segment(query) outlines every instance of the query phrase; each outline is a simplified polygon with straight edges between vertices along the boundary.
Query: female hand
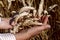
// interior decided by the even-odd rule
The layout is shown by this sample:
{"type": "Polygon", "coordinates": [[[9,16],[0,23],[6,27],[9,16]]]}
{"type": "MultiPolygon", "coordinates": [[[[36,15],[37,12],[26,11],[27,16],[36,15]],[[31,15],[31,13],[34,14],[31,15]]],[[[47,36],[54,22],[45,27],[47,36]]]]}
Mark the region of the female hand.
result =
{"type": "Polygon", "coordinates": [[[2,18],[2,21],[0,23],[0,29],[9,29],[13,27],[9,24],[9,22],[10,18],[2,18]]]}

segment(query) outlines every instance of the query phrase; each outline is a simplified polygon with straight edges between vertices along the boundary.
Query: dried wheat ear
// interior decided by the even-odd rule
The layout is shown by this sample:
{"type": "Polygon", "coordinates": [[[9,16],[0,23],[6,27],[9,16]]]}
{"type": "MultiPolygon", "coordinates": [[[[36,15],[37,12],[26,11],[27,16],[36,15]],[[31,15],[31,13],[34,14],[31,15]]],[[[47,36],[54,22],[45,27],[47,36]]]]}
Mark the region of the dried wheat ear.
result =
{"type": "Polygon", "coordinates": [[[38,21],[40,21],[39,17],[40,19],[41,16],[42,11],[43,13],[43,8],[44,0],[41,0],[41,4],[40,2],[39,7],[38,11],[39,9],[38,13],[37,10],[33,7],[32,6],[33,0],[32,1],[31,3],[31,0],[27,1],[29,0],[26,0],[26,1],[28,5],[29,6],[26,5],[25,0],[22,0],[22,2],[24,6],[24,7],[21,8],[18,15],[15,16],[15,20],[14,21],[16,24],[13,29],[14,30],[10,30],[10,32],[16,34],[19,30],[20,28],[20,30],[24,28],[24,27],[31,27],[37,25],[42,25],[42,23],[38,21]],[[22,26],[23,28],[21,28],[22,26]]]}
{"type": "Polygon", "coordinates": [[[21,8],[21,9],[18,15],[16,15],[14,21],[16,24],[13,29],[13,30],[10,31],[10,32],[15,34],[15,33],[19,31],[20,28],[20,30],[24,28],[21,28],[21,26],[24,27],[31,27],[37,25],[43,25],[42,22],[40,22],[39,16],[41,17],[43,15],[41,15],[38,16],[36,9],[33,7],[28,6],[21,8]],[[31,11],[33,12],[30,12],[31,11]]]}

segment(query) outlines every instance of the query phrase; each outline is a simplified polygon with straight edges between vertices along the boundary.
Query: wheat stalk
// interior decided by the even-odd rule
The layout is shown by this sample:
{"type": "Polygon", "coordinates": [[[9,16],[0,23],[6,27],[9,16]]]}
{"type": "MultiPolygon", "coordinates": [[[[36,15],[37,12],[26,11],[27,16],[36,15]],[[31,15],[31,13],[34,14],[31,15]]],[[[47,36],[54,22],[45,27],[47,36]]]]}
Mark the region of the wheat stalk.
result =
{"type": "Polygon", "coordinates": [[[39,19],[40,18],[43,11],[44,0],[41,0],[40,4],[39,5],[38,14],[39,19]]]}
{"type": "Polygon", "coordinates": [[[8,4],[8,9],[10,9],[12,2],[12,1],[16,1],[14,0],[7,0],[9,5],[8,4]]]}

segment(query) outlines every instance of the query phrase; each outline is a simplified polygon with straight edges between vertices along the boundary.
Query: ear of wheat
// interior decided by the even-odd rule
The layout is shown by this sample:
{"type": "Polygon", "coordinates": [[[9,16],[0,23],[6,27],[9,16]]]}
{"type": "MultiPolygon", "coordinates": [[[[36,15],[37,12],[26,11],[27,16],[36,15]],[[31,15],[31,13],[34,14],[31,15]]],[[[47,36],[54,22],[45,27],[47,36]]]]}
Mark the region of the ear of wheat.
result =
{"type": "MultiPolygon", "coordinates": [[[[37,13],[37,10],[34,7],[31,7],[31,6],[25,6],[24,7],[20,9],[20,11],[19,11],[19,15],[16,16],[15,21],[17,24],[15,26],[14,28],[13,31],[10,31],[13,32],[15,34],[16,32],[18,32],[18,28],[22,25],[22,26],[28,26],[28,27],[33,25],[42,25],[42,23],[41,22],[39,22],[39,17],[41,17],[41,14],[43,11],[44,0],[41,0],[40,4],[39,4],[40,6],[39,6],[38,13],[37,13]],[[34,12],[30,13],[31,10],[34,12]],[[18,20],[21,22],[17,23],[18,22],[18,20]],[[29,16],[29,15],[31,15],[29,16]],[[24,20],[22,21],[22,20],[24,20]],[[38,16],[38,17],[37,17],[38,16]],[[20,20],[19,19],[20,19],[20,20]],[[18,27],[19,26],[19,27],[18,27]]],[[[23,3],[24,3],[24,0],[23,0],[23,3]]],[[[29,5],[31,4],[29,3],[29,5]]]]}

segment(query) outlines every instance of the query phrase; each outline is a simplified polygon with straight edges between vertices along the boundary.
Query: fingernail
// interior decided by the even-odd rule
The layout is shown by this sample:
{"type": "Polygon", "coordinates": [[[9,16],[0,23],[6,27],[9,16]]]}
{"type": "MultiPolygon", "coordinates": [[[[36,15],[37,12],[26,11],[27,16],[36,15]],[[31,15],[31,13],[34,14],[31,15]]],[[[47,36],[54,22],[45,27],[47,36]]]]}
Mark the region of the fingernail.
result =
{"type": "Polygon", "coordinates": [[[49,28],[51,28],[51,26],[49,25],[46,26],[49,28]]]}

